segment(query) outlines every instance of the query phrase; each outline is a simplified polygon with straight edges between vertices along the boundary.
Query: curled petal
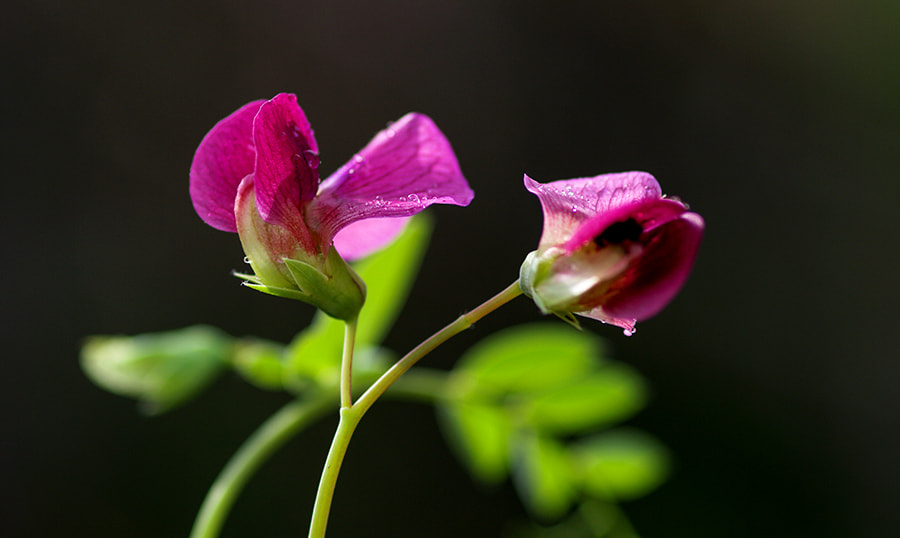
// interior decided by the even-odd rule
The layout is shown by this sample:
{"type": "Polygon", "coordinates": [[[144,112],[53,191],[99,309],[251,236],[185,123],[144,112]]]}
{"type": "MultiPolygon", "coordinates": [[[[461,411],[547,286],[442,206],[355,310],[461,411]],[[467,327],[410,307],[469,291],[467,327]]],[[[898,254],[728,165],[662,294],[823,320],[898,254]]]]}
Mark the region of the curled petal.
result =
{"type": "Polygon", "coordinates": [[[624,172],[585,178],[558,181],[542,184],[525,175],[524,180],[526,188],[540,199],[544,216],[544,224],[543,233],[539,243],[539,249],[567,242],[583,222],[596,215],[607,213],[629,205],[660,198],[662,193],[658,183],[652,175],[644,172],[624,172]]]}
{"type": "Polygon", "coordinates": [[[301,206],[315,196],[319,181],[318,168],[318,148],[308,121],[293,94],[280,94],[261,105],[253,123],[253,138],[256,146],[255,179],[258,209],[262,219],[271,224],[285,225],[301,212],[301,206]]]}
{"type": "Polygon", "coordinates": [[[248,103],[216,124],[202,140],[196,152],[191,166],[189,191],[196,213],[209,225],[222,231],[237,232],[234,209],[238,186],[243,178],[254,171],[255,151],[252,138],[253,120],[264,100],[248,103]]]}
{"type": "Polygon", "coordinates": [[[331,238],[342,228],[354,222],[370,218],[413,216],[433,203],[468,205],[474,196],[462,174],[450,144],[429,117],[411,112],[379,133],[364,149],[322,183],[317,196],[310,206],[308,216],[323,238],[331,238]]]}
{"type": "Polygon", "coordinates": [[[672,300],[688,278],[699,248],[704,228],[703,219],[696,213],[687,212],[651,230],[649,241],[642,241],[645,250],[640,257],[610,288],[602,307],[604,314],[615,318],[636,319],[643,320],[653,316],[672,300]]]}
{"type": "Polygon", "coordinates": [[[647,233],[660,226],[682,215],[686,210],[685,206],[679,201],[661,198],[644,201],[622,206],[609,212],[600,213],[582,222],[563,246],[565,252],[570,253],[592,240],[613,224],[628,219],[632,219],[640,225],[643,233],[647,233]]]}
{"type": "Polygon", "coordinates": [[[397,217],[395,218],[376,218],[353,222],[340,230],[334,237],[334,245],[341,257],[349,261],[361,258],[383,248],[392,242],[403,230],[411,217],[397,217]]]}

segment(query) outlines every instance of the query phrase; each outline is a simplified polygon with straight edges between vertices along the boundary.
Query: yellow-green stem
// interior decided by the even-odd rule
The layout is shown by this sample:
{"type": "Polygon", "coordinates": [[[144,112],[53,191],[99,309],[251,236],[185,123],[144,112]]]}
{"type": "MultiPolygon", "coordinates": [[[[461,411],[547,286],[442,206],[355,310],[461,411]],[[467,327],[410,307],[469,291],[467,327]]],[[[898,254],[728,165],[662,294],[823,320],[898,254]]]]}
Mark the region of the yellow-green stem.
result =
{"type": "Polygon", "coordinates": [[[345,321],[345,329],[343,351],[341,366],[341,407],[346,408],[352,406],[352,367],[358,318],[345,321]]]}
{"type": "Polygon", "coordinates": [[[264,461],[302,428],[321,416],[333,406],[335,394],[331,392],[306,401],[295,401],[288,404],[262,424],[232,457],[209,490],[195,521],[190,538],[212,538],[217,537],[227,515],[237,496],[247,481],[264,461]]]}
{"type": "Polygon", "coordinates": [[[317,494],[308,538],[324,538],[335,486],[340,468],[353,433],[363,416],[374,403],[397,379],[417,362],[435,348],[522,293],[517,281],[481,305],[460,317],[427,339],[396,363],[372,385],[360,398],[355,405],[341,408],[340,420],[324,467],[317,494]]]}

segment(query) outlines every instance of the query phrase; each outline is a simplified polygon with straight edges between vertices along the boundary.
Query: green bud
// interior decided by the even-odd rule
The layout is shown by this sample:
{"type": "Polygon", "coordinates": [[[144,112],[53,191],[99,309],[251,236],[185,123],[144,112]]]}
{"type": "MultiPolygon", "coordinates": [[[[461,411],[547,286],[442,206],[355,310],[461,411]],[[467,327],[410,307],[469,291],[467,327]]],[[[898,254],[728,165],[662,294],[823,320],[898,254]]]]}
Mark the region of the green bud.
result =
{"type": "Polygon", "coordinates": [[[332,245],[321,269],[303,261],[285,258],[283,262],[293,280],[291,287],[282,287],[265,284],[258,276],[236,273],[237,277],[244,278],[246,286],[265,293],[306,302],[320,309],[329,316],[341,320],[350,320],[356,318],[365,301],[366,287],[363,281],[341,257],[332,245]]]}

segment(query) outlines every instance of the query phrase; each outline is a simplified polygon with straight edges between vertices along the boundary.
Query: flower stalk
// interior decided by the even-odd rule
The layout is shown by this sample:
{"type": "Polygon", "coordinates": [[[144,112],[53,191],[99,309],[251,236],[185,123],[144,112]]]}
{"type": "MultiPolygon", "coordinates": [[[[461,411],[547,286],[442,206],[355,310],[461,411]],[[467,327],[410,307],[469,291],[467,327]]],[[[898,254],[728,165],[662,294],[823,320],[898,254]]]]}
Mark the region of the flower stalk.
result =
{"type": "MultiPolygon", "coordinates": [[[[382,395],[406,372],[422,358],[449,339],[472,326],[476,322],[523,293],[517,281],[487,301],[443,328],[424,341],[396,363],[375,382],[369,388],[355,404],[341,407],[339,423],[325,463],[317,494],[310,526],[309,538],[323,538],[325,534],[328,518],[339,471],[354,431],[364,415],[375,402],[382,395]]],[[[345,361],[347,345],[345,340],[345,361]]]]}
{"type": "Polygon", "coordinates": [[[189,538],[214,538],[218,535],[231,507],[245,484],[261,465],[271,455],[302,429],[328,412],[333,404],[333,394],[322,393],[317,398],[289,403],[263,423],[251,437],[247,439],[221,472],[209,490],[199,511],[189,538]]]}

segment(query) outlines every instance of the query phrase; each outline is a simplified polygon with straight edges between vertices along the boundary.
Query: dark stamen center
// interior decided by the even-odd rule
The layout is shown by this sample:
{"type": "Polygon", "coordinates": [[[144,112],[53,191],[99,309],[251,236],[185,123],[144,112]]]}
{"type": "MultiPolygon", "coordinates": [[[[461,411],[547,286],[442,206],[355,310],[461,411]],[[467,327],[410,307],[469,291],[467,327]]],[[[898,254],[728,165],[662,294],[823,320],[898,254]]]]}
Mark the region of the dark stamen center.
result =
{"type": "Polygon", "coordinates": [[[640,236],[643,231],[642,227],[634,218],[628,218],[627,220],[614,223],[608,227],[599,235],[593,240],[597,245],[601,247],[608,245],[622,244],[626,241],[636,241],[640,236]]]}

